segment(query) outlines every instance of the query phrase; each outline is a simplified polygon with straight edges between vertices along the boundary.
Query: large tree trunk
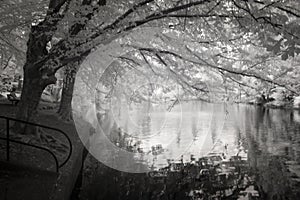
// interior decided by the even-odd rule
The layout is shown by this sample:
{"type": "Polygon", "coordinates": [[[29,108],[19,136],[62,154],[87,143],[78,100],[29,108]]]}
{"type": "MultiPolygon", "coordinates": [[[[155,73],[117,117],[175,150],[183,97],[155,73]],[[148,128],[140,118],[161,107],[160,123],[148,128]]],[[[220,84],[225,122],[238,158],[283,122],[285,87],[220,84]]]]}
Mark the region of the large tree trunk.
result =
{"type": "MultiPolygon", "coordinates": [[[[36,31],[37,27],[32,27],[32,31],[29,36],[29,39],[27,45],[27,49],[26,62],[23,68],[24,72],[24,77],[22,90],[21,97],[16,115],[16,118],[22,120],[30,122],[36,122],[37,109],[39,104],[40,99],[43,91],[47,85],[52,84],[56,82],[55,73],[48,70],[40,71],[44,64],[36,64],[39,59],[47,54],[46,47],[47,42],[47,38],[41,37],[39,31],[36,31]]],[[[36,133],[36,127],[30,126],[20,123],[15,123],[13,128],[16,133],[29,134],[36,133]]]]}
{"type": "MultiPolygon", "coordinates": [[[[41,85],[32,83],[35,81],[31,80],[26,80],[23,86],[21,99],[18,105],[18,110],[16,116],[16,118],[22,120],[32,122],[36,122],[37,113],[37,109],[39,102],[41,96],[44,89],[41,85]]],[[[15,123],[14,130],[15,132],[23,134],[36,134],[36,127],[30,126],[25,125],[27,124],[19,123],[15,123]]]]}
{"type": "MultiPolygon", "coordinates": [[[[66,66],[64,73],[64,79],[63,86],[62,95],[59,108],[58,110],[58,114],[62,120],[67,121],[72,121],[72,112],[71,105],[73,94],[75,79],[78,66],[66,66]]],[[[75,64],[73,65],[77,65],[79,64],[75,64]]]]}

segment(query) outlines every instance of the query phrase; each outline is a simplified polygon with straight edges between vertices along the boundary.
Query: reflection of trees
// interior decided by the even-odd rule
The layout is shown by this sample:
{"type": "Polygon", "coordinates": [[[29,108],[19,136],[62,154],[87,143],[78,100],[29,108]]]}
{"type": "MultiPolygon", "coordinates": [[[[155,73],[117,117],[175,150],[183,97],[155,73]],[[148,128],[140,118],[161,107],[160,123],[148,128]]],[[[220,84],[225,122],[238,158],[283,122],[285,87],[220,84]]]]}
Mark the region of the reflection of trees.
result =
{"type": "Polygon", "coordinates": [[[198,129],[197,129],[196,114],[194,114],[192,115],[191,124],[192,122],[191,127],[191,131],[193,136],[193,140],[196,140],[198,129]]]}
{"type": "MultiPolygon", "coordinates": [[[[251,167],[256,174],[256,182],[262,194],[262,199],[297,199],[297,191],[294,191],[295,187],[291,178],[292,175],[289,171],[286,161],[293,159],[293,157],[290,153],[290,146],[283,145],[286,143],[290,144],[292,142],[287,135],[293,136],[290,130],[296,128],[291,126],[292,124],[286,118],[289,114],[285,111],[269,111],[262,108],[257,108],[254,115],[256,119],[254,123],[250,123],[247,128],[251,130],[246,131],[246,135],[248,144],[248,156],[251,167]],[[253,136],[251,133],[252,126],[256,132],[253,136]],[[282,145],[281,141],[286,141],[282,145]]],[[[246,117],[251,114],[250,112],[246,113],[246,117]]]]}
{"type": "Polygon", "coordinates": [[[291,184],[290,179],[290,175],[282,157],[276,156],[272,156],[268,154],[263,153],[257,156],[258,159],[256,168],[258,173],[257,180],[257,184],[260,188],[264,199],[297,199],[292,192],[291,184]]]}
{"type": "Polygon", "coordinates": [[[216,127],[217,129],[216,120],[214,116],[212,117],[214,118],[212,118],[210,127],[211,131],[212,143],[214,144],[216,141],[217,131],[216,127]]]}
{"type": "Polygon", "coordinates": [[[141,128],[141,132],[143,135],[147,135],[151,133],[151,115],[150,117],[148,113],[147,112],[146,117],[145,115],[142,119],[141,128]]]}

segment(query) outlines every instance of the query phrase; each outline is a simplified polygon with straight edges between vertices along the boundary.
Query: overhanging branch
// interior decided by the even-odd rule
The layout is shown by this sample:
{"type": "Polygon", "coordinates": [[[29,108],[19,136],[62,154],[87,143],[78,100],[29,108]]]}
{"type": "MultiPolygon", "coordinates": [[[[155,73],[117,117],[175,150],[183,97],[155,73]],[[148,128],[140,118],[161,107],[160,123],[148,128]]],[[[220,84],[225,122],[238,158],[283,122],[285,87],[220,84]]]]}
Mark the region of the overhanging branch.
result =
{"type": "Polygon", "coordinates": [[[158,54],[156,53],[168,54],[166,55],[171,55],[180,59],[194,64],[203,66],[204,65],[213,69],[224,71],[233,74],[240,75],[242,76],[255,78],[259,80],[273,84],[278,86],[283,87],[292,92],[298,94],[298,92],[292,88],[291,88],[285,84],[282,84],[276,81],[266,78],[260,76],[256,74],[243,72],[244,71],[238,71],[236,70],[223,68],[209,63],[203,59],[190,49],[187,46],[186,48],[192,55],[196,57],[199,61],[191,60],[193,59],[186,58],[174,52],[168,51],[169,50],[164,50],[149,48],[138,48],[141,50],[152,52],[158,54]]]}

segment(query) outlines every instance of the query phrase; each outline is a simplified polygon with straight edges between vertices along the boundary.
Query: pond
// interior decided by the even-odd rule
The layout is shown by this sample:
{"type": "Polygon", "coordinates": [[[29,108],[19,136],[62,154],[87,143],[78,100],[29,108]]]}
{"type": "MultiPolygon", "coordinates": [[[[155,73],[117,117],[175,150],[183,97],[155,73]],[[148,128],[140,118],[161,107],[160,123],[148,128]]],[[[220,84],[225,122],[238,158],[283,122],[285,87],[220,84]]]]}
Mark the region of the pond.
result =
{"type": "MultiPolygon", "coordinates": [[[[167,105],[142,105],[123,106],[113,109],[113,115],[120,132],[125,133],[121,137],[126,138],[127,142],[126,150],[143,154],[151,155],[144,164],[150,166],[152,172],[146,174],[152,181],[165,184],[164,194],[170,193],[179,194],[172,199],[179,199],[180,194],[182,199],[208,199],[213,197],[218,198],[245,199],[298,199],[300,191],[300,112],[295,110],[266,109],[262,107],[250,105],[223,103],[217,104],[195,101],[177,103],[171,110],[167,105]],[[183,182],[173,191],[165,188],[172,188],[172,184],[178,185],[178,182],[183,182]],[[178,178],[174,182],[174,175],[178,178]]],[[[152,190],[151,198],[161,198],[158,191],[152,190]]],[[[120,146],[120,138],[110,137],[111,141],[120,146]]]]}

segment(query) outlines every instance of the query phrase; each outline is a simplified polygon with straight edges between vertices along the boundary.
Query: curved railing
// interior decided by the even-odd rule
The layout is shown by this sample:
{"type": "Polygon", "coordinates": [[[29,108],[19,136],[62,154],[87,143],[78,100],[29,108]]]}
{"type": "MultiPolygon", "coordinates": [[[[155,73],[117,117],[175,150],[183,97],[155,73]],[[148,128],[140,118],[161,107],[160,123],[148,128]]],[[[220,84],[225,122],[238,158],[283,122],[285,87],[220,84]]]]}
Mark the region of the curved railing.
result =
{"type": "Polygon", "coordinates": [[[62,130],[55,128],[26,121],[13,118],[4,116],[0,116],[0,119],[5,119],[6,121],[6,138],[2,137],[0,137],[1,140],[6,140],[6,160],[9,161],[10,159],[10,142],[17,143],[23,145],[28,146],[42,150],[48,152],[54,159],[56,167],[56,172],[58,172],[60,168],[66,164],[70,158],[72,153],[72,144],[70,139],[67,134],[62,131],[62,130]],[[10,128],[9,130],[10,123],[8,122],[13,121],[22,123],[30,125],[47,129],[56,131],[57,132],[62,134],[67,140],[69,144],[69,152],[66,158],[60,163],[59,163],[57,158],[55,154],[49,149],[44,147],[19,141],[11,139],[10,138],[10,128]]]}

